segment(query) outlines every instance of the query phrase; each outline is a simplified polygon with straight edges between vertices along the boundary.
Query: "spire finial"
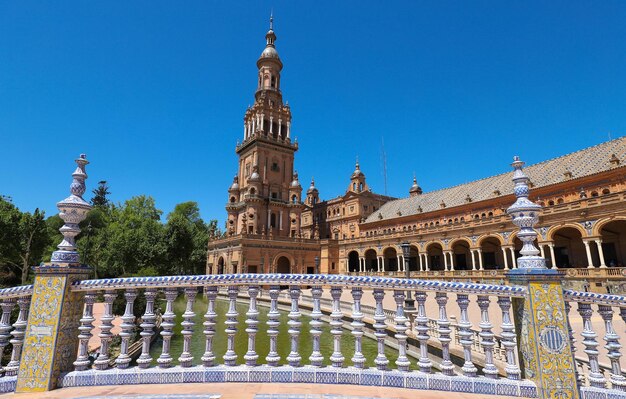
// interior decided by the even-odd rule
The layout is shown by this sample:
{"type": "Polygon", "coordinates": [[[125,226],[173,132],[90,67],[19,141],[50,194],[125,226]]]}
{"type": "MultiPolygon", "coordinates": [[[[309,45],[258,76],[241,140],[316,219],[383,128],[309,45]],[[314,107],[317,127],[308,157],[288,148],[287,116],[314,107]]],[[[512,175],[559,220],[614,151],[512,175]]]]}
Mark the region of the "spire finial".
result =
{"type": "Polygon", "coordinates": [[[273,30],[273,9],[271,10],[270,19],[270,30],[273,30]]]}

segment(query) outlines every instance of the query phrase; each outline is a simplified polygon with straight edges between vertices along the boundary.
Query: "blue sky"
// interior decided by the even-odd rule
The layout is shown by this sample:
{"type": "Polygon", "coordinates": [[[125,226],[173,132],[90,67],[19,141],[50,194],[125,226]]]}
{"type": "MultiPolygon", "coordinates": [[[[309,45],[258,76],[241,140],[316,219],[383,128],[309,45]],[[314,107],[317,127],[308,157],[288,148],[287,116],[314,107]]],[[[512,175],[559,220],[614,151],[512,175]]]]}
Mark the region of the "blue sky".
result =
{"type": "Polygon", "coordinates": [[[293,111],[292,133],[300,144],[295,163],[305,189],[313,175],[322,197],[328,199],[344,193],[357,155],[373,191],[385,192],[381,158],[382,140],[387,155],[388,195],[406,196],[414,174],[426,192],[507,171],[513,154],[532,164],[626,134],[626,1],[481,2],[281,1],[218,2],[104,1],[0,1],[0,194],[9,195],[22,210],[45,209],[48,215],[56,212],[55,203],[67,196],[75,156],[84,151],[92,163],[88,167],[90,191],[100,179],[109,181],[114,202],[148,193],[167,214],[178,201],[198,201],[204,218],[224,220],[228,187],[238,166],[234,146],[241,137],[243,112],[252,101],[256,82],[256,60],[263,48],[270,9],[274,8],[277,48],[284,64],[281,88],[293,111]]]}

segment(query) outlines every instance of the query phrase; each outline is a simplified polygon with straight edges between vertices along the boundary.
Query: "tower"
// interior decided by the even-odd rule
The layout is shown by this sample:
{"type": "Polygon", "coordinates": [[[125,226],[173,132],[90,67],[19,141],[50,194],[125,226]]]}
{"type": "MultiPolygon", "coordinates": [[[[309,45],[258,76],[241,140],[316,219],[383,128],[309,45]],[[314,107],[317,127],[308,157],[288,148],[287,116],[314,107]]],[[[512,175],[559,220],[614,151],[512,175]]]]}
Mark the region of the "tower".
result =
{"type": "Polygon", "coordinates": [[[370,190],[369,189],[366,183],[364,173],[360,170],[360,166],[358,160],[355,166],[355,170],[351,176],[350,180],[350,184],[346,192],[351,192],[358,193],[370,190]]]}
{"type": "Polygon", "coordinates": [[[298,148],[297,143],[291,142],[291,114],[289,105],[284,104],[280,87],[281,80],[280,75],[283,65],[275,46],[276,36],[273,29],[273,17],[270,17],[270,30],[265,35],[266,45],[257,62],[258,74],[254,105],[245,111],[243,141],[235,148],[239,158],[239,170],[234,182],[229,191],[229,201],[226,207],[228,214],[227,231],[229,235],[242,233],[249,234],[260,234],[265,231],[272,232],[272,236],[297,236],[300,226],[300,217],[303,206],[301,200],[301,187],[294,170],[294,155],[298,148]]]}

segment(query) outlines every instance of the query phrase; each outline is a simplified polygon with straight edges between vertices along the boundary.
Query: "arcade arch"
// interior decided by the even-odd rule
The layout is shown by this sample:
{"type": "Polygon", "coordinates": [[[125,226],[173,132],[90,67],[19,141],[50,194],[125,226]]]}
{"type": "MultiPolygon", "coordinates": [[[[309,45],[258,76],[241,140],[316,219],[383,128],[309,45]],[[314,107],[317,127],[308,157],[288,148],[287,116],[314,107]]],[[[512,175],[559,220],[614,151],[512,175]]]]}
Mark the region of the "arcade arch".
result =
{"type": "Polygon", "coordinates": [[[353,250],[354,251],[349,252],[348,257],[348,271],[351,272],[359,272],[360,270],[359,260],[359,256],[358,252],[353,250]]]}

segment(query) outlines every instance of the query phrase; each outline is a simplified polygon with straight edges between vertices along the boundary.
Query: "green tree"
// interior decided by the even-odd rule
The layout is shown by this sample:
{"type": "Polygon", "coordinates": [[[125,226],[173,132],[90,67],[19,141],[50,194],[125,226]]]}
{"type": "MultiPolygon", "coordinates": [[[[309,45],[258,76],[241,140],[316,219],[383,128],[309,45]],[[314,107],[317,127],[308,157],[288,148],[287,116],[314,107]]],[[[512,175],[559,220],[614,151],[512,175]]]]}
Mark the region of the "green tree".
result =
{"type": "Polygon", "coordinates": [[[110,194],[109,187],[107,184],[107,181],[103,180],[98,182],[98,187],[92,190],[93,196],[91,200],[91,204],[96,207],[105,207],[109,205],[109,201],[107,196],[110,194]]]}
{"type": "Polygon", "coordinates": [[[32,213],[28,212],[22,212],[3,196],[0,200],[0,265],[2,265],[3,274],[8,274],[12,272],[18,276],[22,284],[26,284],[28,280],[30,267],[40,262],[44,251],[49,241],[44,212],[37,209],[32,213]]]}

